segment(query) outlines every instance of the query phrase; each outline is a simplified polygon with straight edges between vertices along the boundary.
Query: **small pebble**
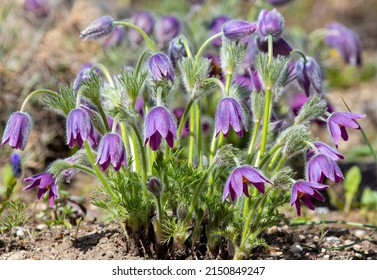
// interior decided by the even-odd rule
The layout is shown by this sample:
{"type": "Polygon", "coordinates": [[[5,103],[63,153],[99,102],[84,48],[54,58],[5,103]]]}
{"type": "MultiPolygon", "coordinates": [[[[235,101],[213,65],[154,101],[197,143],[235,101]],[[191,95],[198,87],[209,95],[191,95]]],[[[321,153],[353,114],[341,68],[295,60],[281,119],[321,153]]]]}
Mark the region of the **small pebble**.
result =
{"type": "Polygon", "coordinates": [[[354,257],[358,259],[363,259],[363,258],[362,254],[358,253],[355,253],[354,257]]]}
{"type": "Polygon", "coordinates": [[[110,258],[114,258],[114,252],[111,251],[107,251],[106,254],[107,257],[110,258]]]}
{"type": "Polygon", "coordinates": [[[303,250],[300,244],[300,243],[297,242],[293,244],[290,248],[290,252],[294,253],[295,254],[300,254],[304,251],[303,250]]]}
{"type": "Polygon", "coordinates": [[[295,244],[297,242],[301,243],[299,242],[303,242],[307,239],[306,238],[304,235],[300,234],[301,235],[295,235],[292,239],[292,240],[295,244]]]}
{"type": "Polygon", "coordinates": [[[319,236],[314,236],[313,241],[317,243],[321,240],[320,239],[319,236]]]}
{"type": "Polygon", "coordinates": [[[354,244],[352,248],[356,251],[361,251],[362,250],[362,246],[358,244],[355,244],[355,246],[354,244]]]}
{"type": "Polygon", "coordinates": [[[15,234],[16,232],[16,236],[19,237],[23,237],[25,234],[23,229],[21,228],[17,228],[15,234]]]}
{"type": "Polygon", "coordinates": [[[40,224],[36,226],[36,230],[38,231],[42,231],[48,227],[46,224],[40,224]]]}
{"type": "Polygon", "coordinates": [[[268,235],[272,234],[277,233],[279,230],[277,226],[273,226],[267,229],[267,234],[270,234],[268,235]]]}
{"type": "Polygon", "coordinates": [[[329,211],[330,210],[326,207],[317,207],[315,210],[316,213],[319,214],[327,214],[329,211]]]}
{"type": "Polygon", "coordinates": [[[359,238],[364,238],[366,235],[366,231],[364,230],[358,229],[354,231],[354,235],[359,238]]]}
{"type": "Polygon", "coordinates": [[[324,253],[326,252],[326,249],[325,248],[321,248],[321,252],[324,253]]]}
{"type": "Polygon", "coordinates": [[[350,240],[346,240],[344,241],[345,245],[348,245],[354,242],[355,241],[350,240]]]}
{"type": "Polygon", "coordinates": [[[328,260],[330,259],[330,255],[325,255],[324,254],[323,259],[328,260]]]}
{"type": "Polygon", "coordinates": [[[333,245],[338,244],[339,244],[341,240],[340,239],[340,238],[333,236],[329,236],[328,238],[327,236],[325,240],[328,242],[331,242],[335,244],[333,245]]]}

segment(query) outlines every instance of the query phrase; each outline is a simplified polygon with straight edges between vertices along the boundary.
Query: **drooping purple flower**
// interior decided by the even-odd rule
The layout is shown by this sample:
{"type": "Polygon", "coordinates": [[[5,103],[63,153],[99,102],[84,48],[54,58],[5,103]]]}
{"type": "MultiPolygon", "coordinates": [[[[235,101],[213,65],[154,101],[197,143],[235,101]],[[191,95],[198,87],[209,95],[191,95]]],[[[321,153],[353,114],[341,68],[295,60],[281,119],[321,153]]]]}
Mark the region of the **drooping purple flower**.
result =
{"type": "Polygon", "coordinates": [[[114,26],[113,22],[115,21],[109,16],[104,16],[95,20],[86,27],[86,29],[81,32],[80,33],[80,39],[87,40],[93,40],[101,38],[109,34],[113,31],[114,26]]]}
{"type": "Polygon", "coordinates": [[[21,159],[20,155],[17,153],[15,152],[11,154],[10,159],[12,169],[12,173],[14,177],[19,178],[20,178],[22,174],[21,159]]]}
{"type": "Polygon", "coordinates": [[[224,36],[228,39],[231,40],[239,40],[256,32],[257,26],[255,22],[251,22],[239,20],[230,20],[225,23],[222,28],[224,36]]]}
{"type": "Polygon", "coordinates": [[[297,61],[295,68],[296,73],[298,82],[305,92],[308,97],[310,94],[310,89],[312,86],[317,93],[322,93],[322,75],[320,67],[313,57],[307,57],[305,62],[303,58],[302,58],[297,61]]]}
{"type": "Polygon", "coordinates": [[[258,16],[258,23],[257,21],[259,37],[260,36],[264,41],[266,39],[268,35],[272,36],[274,40],[278,39],[281,35],[283,31],[284,25],[284,20],[282,16],[278,10],[274,9],[273,8],[270,12],[266,9],[262,9],[258,16]]]}
{"type": "Polygon", "coordinates": [[[104,49],[107,50],[115,46],[117,46],[121,45],[122,41],[124,40],[125,34],[125,29],[121,26],[114,26],[113,32],[108,36],[104,39],[103,44],[104,49]]]}
{"type": "Polygon", "coordinates": [[[152,80],[157,81],[166,80],[173,81],[175,77],[174,70],[174,69],[170,60],[168,56],[167,56],[163,53],[159,53],[152,55],[149,59],[149,72],[151,76],[152,80]]]}
{"type": "Polygon", "coordinates": [[[237,100],[231,97],[225,97],[220,100],[216,110],[216,138],[220,132],[227,138],[231,125],[238,136],[243,137],[243,130],[247,131],[246,122],[244,112],[237,100]]]}
{"type": "Polygon", "coordinates": [[[71,111],[68,115],[66,125],[67,143],[71,149],[73,146],[74,148],[76,141],[80,149],[83,145],[83,141],[93,141],[93,143],[96,143],[96,139],[94,131],[94,128],[89,115],[83,108],[78,108],[71,111]]]}
{"type": "MultiPolygon", "coordinates": [[[[210,35],[212,36],[222,31],[222,26],[223,28],[224,23],[228,22],[231,19],[227,16],[225,15],[222,15],[215,17],[211,22],[209,27],[210,31],[210,35]]],[[[219,37],[212,41],[212,44],[216,47],[217,47],[221,46],[222,42],[222,39],[219,37]]]]}
{"type": "MultiPolygon", "coordinates": [[[[131,19],[131,23],[142,29],[148,36],[152,33],[155,22],[154,18],[153,17],[148,11],[139,11],[135,13],[134,13],[131,19]]],[[[128,31],[128,37],[131,43],[135,46],[136,46],[140,45],[143,40],[143,38],[139,33],[139,32],[132,28],[131,27],[128,31]]]]}
{"type": "MultiPolygon", "coordinates": [[[[187,57],[188,53],[187,55],[186,49],[182,41],[182,38],[178,37],[176,37],[170,42],[168,50],[168,55],[171,61],[173,66],[176,67],[179,60],[180,60],[184,57],[187,57]]],[[[189,47],[192,52],[192,47],[189,43],[189,47]]]]}
{"type": "Polygon", "coordinates": [[[110,164],[113,166],[115,171],[118,171],[122,165],[126,167],[126,153],[124,144],[119,134],[113,133],[107,133],[102,139],[98,150],[96,164],[98,164],[103,172],[108,168],[110,164]]]}
{"type": "MultiPolygon", "coordinates": [[[[91,63],[84,63],[81,68],[74,81],[72,86],[75,91],[78,91],[83,82],[88,80],[90,76],[90,71],[92,70],[93,64],[91,63]]],[[[93,71],[96,71],[94,68],[93,71]]]]}
{"type": "Polygon", "coordinates": [[[27,113],[18,111],[11,114],[6,125],[4,133],[2,139],[1,145],[8,143],[13,149],[17,149],[24,150],[27,144],[31,130],[32,125],[30,116],[27,113]]]}
{"type": "Polygon", "coordinates": [[[310,210],[314,210],[315,208],[314,204],[313,204],[311,199],[314,198],[324,203],[325,199],[319,191],[329,188],[329,186],[314,182],[300,181],[296,181],[292,188],[290,204],[292,207],[295,203],[297,215],[300,216],[301,214],[301,202],[303,202],[310,210]]]}
{"type": "Polygon", "coordinates": [[[332,48],[336,49],[340,54],[345,62],[352,65],[358,65],[358,66],[362,65],[362,59],[361,54],[362,50],[361,43],[359,36],[353,31],[345,26],[339,23],[334,22],[327,26],[328,34],[325,39],[326,44],[332,48]]]}
{"type": "Polygon", "coordinates": [[[249,198],[248,183],[254,185],[260,193],[264,193],[265,189],[264,184],[267,183],[272,184],[259,170],[253,167],[247,165],[243,165],[243,166],[235,168],[231,173],[228,178],[226,182],[224,187],[222,200],[225,200],[229,194],[232,201],[235,201],[236,198],[241,196],[243,192],[249,198]]]}
{"type": "Polygon", "coordinates": [[[335,145],[337,147],[341,138],[345,141],[349,140],[348,139],[348,135],[346,129],[346,127],[348,127],[356,129],[360,129],[360,127],[358,123],[356,123],[356,119],[361,119],[366,117],[366,115],[362,114],[357,114],[346,112],[335,112],[331,114],[331,116],[327,119],[327,123],[328,129],[335,145]]]}
{"type": "Polygon", "coordinates": [[[307,165],[307,171],[308,181],[318,183],[322,183],[325,177],[329,179],[334,182],[338,183],[344,179],[343,175],[341,171],[336,162],[324,154],[317,154],[310,159],[307,165]]]}
{"type": "MultiPolygon", "coordinates": [[[[289,44],[284,38],[281,37],[273,41],[273,56],[275,57],[279,55],[285,56],[289,56],[292,50],[293,50],[291,46],[289,44]]],[[[262,39],[258,37],[256,42],[260,51],[267,53],[268,51],[268,41],[266,40],[262,40],[262,39]]]]}
{"type": "Polygon", "coordinates": [[[309,159],[314,156],[317,151],[320,154],[322,154],[335,161],[337,161],[343,159],[344,159],[344,157],[342,153],[341,153],[336,149],[320,141],[314,141],[313,144],[317,150],[316,151],[310,148],[307,152],[307,158],[309,159]]]}
{"type": "Polygon", "coordinates": [[[45,172],[41,173],[25,179],[25,183],[31,183],[23,189],[26,190],[36,187],[38,187],[38,192],[37,196],[40,200],[44,194],[48,192],[49,194],[49,203],[50,207],[53,207],[54,201],[55,198],[59,198],[56,181],[55,180],[52,174],[48,172],[45,172]]]}
{"type": "Polygon", "coordinates": [[[177,139],[177,128],[172,115],[165,107],[161,106],[156,106],[148,112],[145,122],[145,128],[144,145],[146,145],[149,141],[151,149],[154,151],[158,150],[163,136],[168,144],[172,148],[174,145],[174,139],[177,139]]]}
{"type": "Polygon", "coordinates": [[[162,17],[156,24],[154,32],[155,33],[155,37],[160,48],[164,48],[168,47],[169,44],[172,39],[178,36],[179,32],[180,34],[181,26],[179,21],[175,16],[169,15],[162,17]]]}
{"type": "Polygon", "coordinates": [[[49,15],[50,11],[50,7],[48,1],[44,0],[25,0],[24,4],[24,8],[25,10],[33,13],[38,17],[45,17],[49,15]]]}

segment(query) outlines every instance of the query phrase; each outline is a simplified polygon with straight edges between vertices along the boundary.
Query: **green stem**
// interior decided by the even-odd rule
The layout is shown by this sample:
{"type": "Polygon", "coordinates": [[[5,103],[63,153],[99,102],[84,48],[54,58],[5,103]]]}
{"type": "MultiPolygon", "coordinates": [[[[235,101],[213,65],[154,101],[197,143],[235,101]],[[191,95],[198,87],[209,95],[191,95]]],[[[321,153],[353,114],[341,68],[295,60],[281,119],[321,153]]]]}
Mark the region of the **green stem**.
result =
{"type": "Polygon", "coordinates": [[[269,87],[267,90],[266,88],[265,101],[265,107],[263,125],[262,136],[260,153],[260,157],[263,157],[265,152],[267,140],[268,127],[270,118],[271,104],[271,90],[269,87]]]}
{"type": "Polygon", "coordinates": [[[195,103],[196,119],[196,127],[197,145],[197,151],[199,163],[199,169],[202,169],[203,165],[202,145],[201,128],[201,116],[200,103],[198,102],[195,103]]]}
{"type": "Polygon", "coordinates": [[[199,49],[195,57],[194,68],[195,69],[197,64],[199,60],[199,59],[207,46],[214,40],[223,35],[223,32],[221,32],[214,35],[205,41],[199,49]]]}
{"type": "Polygon", "coordinates": [[[108,70],[103,64],[97,63],[90,69],[93,69],[97,68],[105,75],[106,79],[109,83],[112,88],[115,88],[115,85],[112,77],[111,76],[111,75],[108,70]]]}
{"type": "Polygon", "coordinates": [[[262,160],[258,166],[259,169],[263,169],[261,168],[266,164],[269,159],[281,146],[278,144],[274,146],[269,152],[262,160]]]}
{"type": "Polygon", "coordinates": [[[73,168],[79,169],[90,174],[95,175],[96,175],[95,171],[92,169],[83,165],[74,163],[71,163],[73,168]]]}
{"type": "Polygon", "coordinates": [[[251,163],[251,158],[254,148],[255,144],[259,129],[260,120],[258,119],[254,122],[253,132],[249,146],[249,147],[247,155],[247,162],[251,163]]]}
{"type": "Polygon", "coordinates": [[[227,75],[226,73],[226,86],[225,88],[226,96],[229,96],[230,88],[231,83],[232,73],[228,73],[227,75]]]}
{"type": "Polygon", "coordinates": [[[142,138],[138,129],[134,123],[131,123],[131,125],[134,131],[137,138],[138,143],[139,141],[139,146],[142,158],[142,165],[143,167],[142,178],[144,184],[147,180],[147,163],[145,151],[142,138]]]}
{"type": "Polygon", "coordinates": [[[135,29],[144,39],[148,45],[150,49],[154,52],[157,50],[155,46],[149,37],[142,29],[137,26],[133,24],[128,22],[118,21],[114,21],[113,24],[116,25],[121,25],[135,29]]]}
{"type": "Polygon", "coordinates": [[[307,60],[306,56],[302,51],[298,49],[295,49],[290,52],[290,56],[294,55],[295,54],[299,54],[303,59],[306,64],[307,60]]]}
{"type": "Polygon", "coordinates": [[[267,172],[269,173],[270,171],[273,167],[282,151],[282,147],[280,147],[275,153],[272,159],[271,160],[270,164],[268,165],[267,172]]]}
{"type": "Polygon", "coordinates": [[[46,93],[55,96],[55,97],[59,97],[59,94],[57,92],[46,89],[39,89],[34,91],[29,94],[28,95],[24,100],[21,106],[20,112],[24,112],[25,108],[26,105],[33,96],[40,93],[46,93]]]}
{"type": "Polygon", "coordinates": [[[106,180],[101,172],[100,168],[95,164],[95,159],[91,149],[87,141],[84,141],[84,146],[90,161],[95,172],[95,173],[102,184],[105,188],[109,195],[113,196],[113,193],[110,187],[106,181],[106,180]]]}
{"type": "Polygon", "coordinates": [[[98,109],[103,122],[107,132],[111,131],[110,130],[110,129],[107,119],[106,115],[100,102],[98,102],[100,101],[96,102],[96,104],[95,104],[98,109]]]}
{"type": "Polygon", "coordinates": [[[191,166],[193,163],[194,154],[195,140],[195,132],[194,134],[195,128],[195,111],[193,107],[190,110],[190,126],[189,145],[189,158],[188,162],[191,166]]]}
{"type": "Polygon", "coordinates": [[[144,49],[146,50],[143,50],[139,57],[138,61],[137,62],[135,70],[136,75],[137,77],[140,70],[141,66],[141,65],[144,59],[146,54],[150,52],[150,50],[148,49],[144,49]]]}
{"type": "Polygon", "coordinates": [[[183,35],[181,35],[180,38],[181,41],[184,46],[187,56],[188,57],[192,57],[192,53],[189,45],[188,42],[187,38],[183,35]]]}
{"type": "Polygon", "coordinates": [[[213,77],[207,79],[208,82],[212,82],[218,85],[221,90],[223,96],[224,98],[227,94],[226,93],[226,88],[225,88],[223,83],[217,78],[213,77]]]}
{"type": "Polygon", "coordinates": [[[277,166],[274,171],[274,173],[275,173],[280,170],[286,160],[286,156],[284,154],[280,159],[280,160],[277,166]]]}
{"type": "Polygon", "coordinates": [[[120,124],[121,128],[121,133],[124,144],[125,145],[126,153],[128,156],[131,155],[130,147],[129,147],[127,139],[127,129],[125,125],[123,124],[125,123],[122,123],[120,124]]]}
{"type": "Polygon", "coordinates": [[[187,119],[188,114],[195,100],[194,98],[191,98],[189,102],[186,107],[182,117],[180,121],[177,133],[178,134],[177,136],[179,140],[181,137],[182,131],[184,126],[187,119]]]}
{"type": "Polygon", "coordinates": [[[272,35],[268,35],[268,57],[269,55],[268,60],[268,65],[270,65],[272,61],[273,53],[273,39],[272,35]]]}

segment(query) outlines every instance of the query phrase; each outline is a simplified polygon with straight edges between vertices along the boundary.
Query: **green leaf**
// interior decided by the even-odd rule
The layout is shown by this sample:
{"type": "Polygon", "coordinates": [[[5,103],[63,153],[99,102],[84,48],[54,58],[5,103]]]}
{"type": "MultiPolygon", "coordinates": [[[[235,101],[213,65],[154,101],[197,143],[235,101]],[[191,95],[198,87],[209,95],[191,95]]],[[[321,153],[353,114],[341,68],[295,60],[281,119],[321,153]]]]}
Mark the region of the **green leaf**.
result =
{"type": "Polygon", "coordinates": [[[352,201],[357,192],[358,191],[361,180],[361,172],[358,166],[353,166],[347,173],[345,177],[344,185],[345,191],[346,204],[345,205],[345,210],[347,213],[350,209],[352,201]]]}

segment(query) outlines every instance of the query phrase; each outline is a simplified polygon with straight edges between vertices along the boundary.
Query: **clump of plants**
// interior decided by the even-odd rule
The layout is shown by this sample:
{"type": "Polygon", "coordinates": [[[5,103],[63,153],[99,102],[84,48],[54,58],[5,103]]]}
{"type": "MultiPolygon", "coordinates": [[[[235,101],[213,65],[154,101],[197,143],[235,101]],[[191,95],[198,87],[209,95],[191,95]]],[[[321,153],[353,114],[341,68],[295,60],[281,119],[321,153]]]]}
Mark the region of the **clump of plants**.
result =
{"type": "MultiPolygon", "coordinates": [[[[119,71],[111,71],[103,64],[85,65],[70,86],[62,86],[58,92],[42,89],[30,92],[19,110],[10,116],[0,144],[9,144],[12,148],[23,150],[27,144],[32,122],[27,110],[28,101],[35,97],[66,118],[66,144],[77,151],[69,158],[56,160],[44,172],[27,178],[25,190],[37,189],[37,198],[47,197],[51,208],[59,197],[59,189],[62,183],[68,181],[78,172],[87,173],[98,180],[98,187],[93,194],[93,204],[107,210],[110,220],[120,220],[129,238],[144,241],[169,250],[206,243],[207,250],[216,255],[221,250],[227,250],[234,259],[249,258],[253,248],[265,242],[258,236],[267,228],[281,223],[285,216],[278,211],[280,206],[290,204],[301,215],[302,208],[315,209],[313,200],[324,201],[323,191],[329,187],[324,180],[336,182],[343,180],[343,175],[336,162],[344,158],[337,148],[340,141],[348,139],[347,129],[360,129],[357,120],[364,118],[363,114],[331,111],[323,95],[323,78],[321,68],[315,58],[293,48],[284,37],[284,19],[278,10],[261,9],[256,22],[222,18],[220,23],[212,25],[211,36],[195,50],[187,38],[180,34],[180,21],[172,16],[163,17],[154,27],[155,41],[151,36],[154,19],[148,12],[139,12],[130,22],[113,20],[109,15],[95,20],[79,36],[83,39],[113,38],[126,26],[130,41],[138,48],[144,48],[134,65],[127,65],[119,71]],[[293,84],[301,88],[303,102],[290,113],[280,110],[293,84]],[[320,141],[311,132],[310,127],[313,120],[325,123],[333,141],[331,145],[320,141]],[[303,158],[305,163],[300,173],[294,170],[291,163],[303,158]],[[219,55],[218,60],[205,54],[210,47],[219,55]]],[[[347,63],[360,64],[361,50],[357,36],[343,25],[331,25],[325,34],[328,45],[339,50],[347,63]]]]}

